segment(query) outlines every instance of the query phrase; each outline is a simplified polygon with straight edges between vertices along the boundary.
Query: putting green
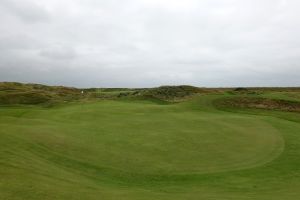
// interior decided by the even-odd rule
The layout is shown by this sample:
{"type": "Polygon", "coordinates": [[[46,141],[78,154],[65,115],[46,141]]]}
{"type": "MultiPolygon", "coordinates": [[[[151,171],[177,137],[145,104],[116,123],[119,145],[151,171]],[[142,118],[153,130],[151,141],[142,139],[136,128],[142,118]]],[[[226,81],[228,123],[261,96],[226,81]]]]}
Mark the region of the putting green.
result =
{"type": "MultiPolygon", "coordinates": [[[[122,199],[137,199],[141,198],[139,193],[142,188],[151,186],[154,181],[156,185],[169,187],[180,184],[182,189],[193,182],[193,191],[198,182],[203,184],[203,180],[209,179],[217,174],[222,174],[226,177],[230,173],[245,171],[268,165],[282,156],[285,148],[285,141],[280,130],[274,124],[271,117],[219,111],[204,104],[200,101],[170,105],[161,105],[144,101],[104,101],[93,103],[80,103],[51,108],[27,107],[1,107],[0,122],[0,142],[1,148],[0,157],[1,175],[8,179],[0,180],[0,186],[9,185],[5,192],[0,192],[0,197],[11,199],[21,199],[19,195],[34,199],[39,199],[38,192],[49,195],[49,199],[53,198],[53,192],[57,192],[56,198],[62,199],[70,196],[71,191],[79,193],[78,198],[93,199],[102,195],[108,195],[102,199],[114,199],[111,193],[117,193],[124,190],[118,188],[119,184],[131,188],[122,199]],[[87,191],[91,187],[93,196],[84,196],[87,191]],[[31,188],[25,186],[29,183],[31,188]],[[66,191],[62,192],[64,186],[66,191]]],[[[167,198],[163,192],[158,198],[167,198]]],[[[151,192],[144,197],[154,197],[151,192]]],[[[214,181],[208,180],[207,184],[211,185],[214,181]]],[[[200,196],[194,191],[195,198],[200,196]]],[[[160,190],[153,189],[154,194],[160,190]]]]}

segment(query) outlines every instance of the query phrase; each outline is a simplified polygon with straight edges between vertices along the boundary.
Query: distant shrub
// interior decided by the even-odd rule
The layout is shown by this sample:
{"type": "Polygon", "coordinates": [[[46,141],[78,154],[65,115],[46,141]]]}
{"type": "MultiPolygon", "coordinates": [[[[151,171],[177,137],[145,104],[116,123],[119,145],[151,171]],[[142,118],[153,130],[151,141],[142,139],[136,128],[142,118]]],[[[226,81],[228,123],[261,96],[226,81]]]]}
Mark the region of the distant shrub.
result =
{"type": "Polygon", "coordinates": [[[239,87],[237,88],[235,88],[234,91],[239,92],[244,92],[249,90],[247,88],[239,87]]]}

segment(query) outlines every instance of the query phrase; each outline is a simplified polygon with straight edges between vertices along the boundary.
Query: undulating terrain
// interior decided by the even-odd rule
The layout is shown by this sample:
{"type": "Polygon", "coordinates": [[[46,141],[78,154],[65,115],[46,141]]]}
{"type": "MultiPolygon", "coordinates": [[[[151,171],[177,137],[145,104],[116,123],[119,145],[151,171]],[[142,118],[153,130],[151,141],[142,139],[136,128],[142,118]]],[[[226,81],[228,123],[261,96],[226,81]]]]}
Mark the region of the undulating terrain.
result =
{"type": "Polygon", "coordinates": [[[299,200],[300,193],[300,88],[219,88],[211,89],[188,86],[166,86],[157,88],[131,89],[122,88],[108,89],[99,88],[81,89],[62,87],[53,87],[34,84],[0,83],[0,199],[7,200],[54,200],[63,200],[67,199],[78,200],[160,200],[286,200],[299,200]]]}

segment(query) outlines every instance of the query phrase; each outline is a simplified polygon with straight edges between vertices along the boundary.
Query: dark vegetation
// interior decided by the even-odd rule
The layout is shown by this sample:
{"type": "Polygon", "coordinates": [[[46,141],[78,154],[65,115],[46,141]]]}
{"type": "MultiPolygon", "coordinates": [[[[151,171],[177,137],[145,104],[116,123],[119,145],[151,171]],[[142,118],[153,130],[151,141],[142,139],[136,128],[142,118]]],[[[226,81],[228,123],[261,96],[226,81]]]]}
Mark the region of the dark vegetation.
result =
{"type": "Polygon", "coordinates": [[[77,100],[82,98],[81,90],[74,88],[58,86],[48,86],[37,84],[24,84],[12,82],[4,82],[0,84],[0,104],[47,104],[49,105],[55,103],[66,101],[77,100]]]}
{"type": "Polygon", "coordinates": [[[132,99],[148,100],[163,103],[177,102],[184,101],[198,95],[217,94],[229,95],[229,98],[221,98],[215,102],[217,105],[223,107],[251,108],[286,111],[300,112],[300,88],[245,88],[241,87],[237,88],[201,88],[187,85],[175,86],[164,86],[153,88],[93,88],[81,89],[69,87],[57,86],[49,86],[38,84],[25,84],[14,82],[0,82],[0,105],[13,105],[22,104],[33,105],[38,104],[48,106],[54,105],[58,103],[87,100],[98,100],[107,99],[111,100],[118,99],[123,99],[134,100],[132,99]]]}
{"type": "Polygon", "coordinates": [[[208,92],[203,89],[198,88],[196,87],[183,85],[181,86],[163,86],[156,88],[147,89],[140,92],[141,95],[148,97],[164,100],[169,101],[179,101],[186,98],[203,93],[201,94],[208,92]]]}
{"type": "Polygon", "coordinates": [[[249,108],[261,109],[274,110],[284,111],[293,112],[300,112],[300,102],[281,99],[272,99],[260,97],[236,97],[232,98],[220,99],[216,101],[216,104],[220,106],[225,107],[249,108]]]}
{"type": "Polygon", "coordinates": [[[6,104],[10,105],[15,104],[38,104],[51,105],[57,103],[68,101],[86,100],[107,99],[118,99],[122,98],[133,99],[154,99],[158,100],[171,102],[176,101],[180,101],[198,94],[203,94],[217,91],[210,89],[204,89],[191,86],[165,86],[154,88],[141,88],[137,89],[121,88],[96,88],[80,89],[68,87],[58,86],[47,86],[39,84],[26,84],[11,82],[2,82],[0,85],[0,104],[6,104]]]}
{"type": "Polygon", "coordinates": [[[126,98],[133,99],[154,99],[163,101],[172,102],[181,101],[192,96],[205,93],[214,92],[214,90],[210,89],[206,89],[190,86],[183,85],[181,86],[164,86],[153,88],[137,88],[133,89],[123,88],[102,88],[86,89],[90,97],[106,99],[126,98]]]}

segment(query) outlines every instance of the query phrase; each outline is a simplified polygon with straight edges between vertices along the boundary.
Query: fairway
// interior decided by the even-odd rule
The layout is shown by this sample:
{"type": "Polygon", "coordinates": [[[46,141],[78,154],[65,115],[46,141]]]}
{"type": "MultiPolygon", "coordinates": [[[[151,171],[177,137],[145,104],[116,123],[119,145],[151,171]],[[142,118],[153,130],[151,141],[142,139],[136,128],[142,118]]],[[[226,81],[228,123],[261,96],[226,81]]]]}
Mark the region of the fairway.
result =
{"type": "Polygon", "coordinates": [[[117,199],[123,200],[148,199],[188,199],[253,200],[278,199],[295,200],[300,198],[300,122],[298,113],[233,109],[217,109],[213,102],[217,99],[224,98],[217,95],[202,95],[181,103],[163,104],[159,102],[143,100],[109,100],[68,103],[47,108],[39,106],[9,106],[0,108],[0,199],[14,200],[27,199],[100,199],[106,200],[117,199]]]}

